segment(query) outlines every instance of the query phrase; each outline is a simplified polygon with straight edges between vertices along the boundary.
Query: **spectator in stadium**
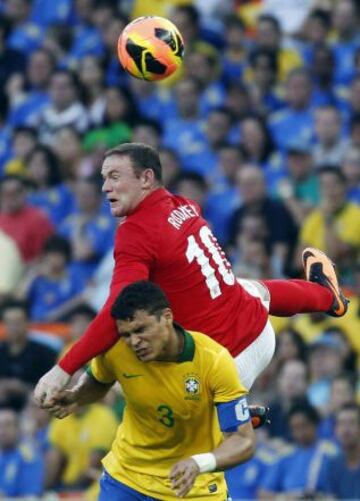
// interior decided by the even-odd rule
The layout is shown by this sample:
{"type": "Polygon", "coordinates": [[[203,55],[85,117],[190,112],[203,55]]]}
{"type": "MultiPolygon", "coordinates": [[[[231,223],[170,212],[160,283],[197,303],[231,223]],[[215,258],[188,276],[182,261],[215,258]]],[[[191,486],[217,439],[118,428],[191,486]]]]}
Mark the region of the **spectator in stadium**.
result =
{"type": "MultiPolygon", "coordinates": [[[[96,173],[98,162],[97,158],[101,152],[96,151],[89,154],[84,153],[82,145],[82,134],[80,133],[70,126],[61,128],[56,134],[54,139],[53,150],[56,154],[58,162],[60,166],[62,180],[73,192],[74,182],[79,178],[92,176],[96,173]]],[[[69,204],[69,209],[70,209],[73,204],[69,204]]]]}
{"type": "Polygon", "coordinates": [[[182,166],[179,158],[175,150],[171,148],[162,146],[159,150],[159,154],[161,162],[163,166],[163,176],[164,186],[171,191],[173,183],[177,177],[180,173],[182,166]]]}
{"type": "Polygon", "coordinates": [[[23,261],[16,243],[13,239],[0,229],[0,253],[1,257],[0,262],[0,304],[10,295],[14,292],[16,288],[24,270],[24,266],[23,261]]]}
{"type": "Polygon", "coordinates": [[[8,36],[11,30],[11,23],[1,12],[0,17],[0,88],[3,90],[6,86],[9,79],[13,74],[19,79],[19,73],[24,70],[25,64],[25,57],[21,52],[8,46],[7,42],[8,36]]]}
{"type": "Polygon", "coordinates": [[[126,88],[114,87],[108,87],[105,92],[105,107],[103,116],[100,124],[95,128],[87,133],[84,138],[83,144],[85,151],[91,151],[97,148],[102,148],[104,152],[107,149],[115,146],[130,139],[132,126],[136,123],[137,114],[135,105],[130,94],[126,88]]]}
{"type": "MultiPolygon", "coordinates": [[[[306,390],[308,382],[307,367],[304,361],[295,358],[285,361],[280,367],[278,375],[276,380],[277,390],[275,397],[270,403],[270,422],[268,426],[269,433],[271,437],[278,437],[286,440],[290,440],[290,433],[288,419],[288,414],[289,410],[296,400],[303,398],[304,399],[306,395],[306,390]]],[[[277,355],[274,360],[277,361],[277,355]]]]}
{"type": "Polygon", "coordinates": [[[42,110],[37,121],[38,123],[40,137],[41,141],[51,144],[53,143],[55,134],[64,126],[73,126],[78,132],[83,132],[88,128],[89,124],[88,114],[80,99],[80,89],[78,80],[75,74],[68,70],[58,70],[52,73],[49,90],[50,98],[49,104],[42,110]]]}
{"type": "Polygon", "coordinates": [[[35,128],[26,126],[18,126],[12,130],[12,158],[4,165],[4,174],[12,174],[22,176],[26,175],[26,161],[28,156],[37,143],[37,132],[35,128]]]}
{"type": "Polygon", "coordinates": [[[249,44],[245,35],[245,26],[240,16],[229,14],[224,20],[224,31],[225,47],[220,62],[222,68],[221,73],[222,80],[226,83],[239,81],[241,78],[246,65],[247,54],[248,46],[249,44]]]}
{"type": "Polygon", "coordinates": [[[288,144],[297,140],[304,141],[308,141],[312,139],[313,131],[313,123],[314,119],[311,100],[312,96],[313,86],[310,74],[306,68],[298,68],[290,72],[285,83],[285,91],[286,107],[283,109],[270,115],[270,129],[273,139],[280,150],[284,150],[288,144]]]}
{"type": "Polygon", "coordinates": [[[309,14],[303,29],[305,39],[305,43],[301,50],[304,61],[309,66],[313,63],[314,49],[318,46],[325,46],[332,26],[331,19],[331,11],[319,7],[313,9],[309,14]]]}
{"type": "Polygon", "coordinates": [[[279,332],[279,336],[277,341],[277,345],[275,355],[275,360],[279,367],[280,367],[285,363],[290,360],[300,360],[306,363],[307,361],[307,346],[304,340],[299,332],[290,325],[290,326],[282,328],[279,332]]]}
{"type": "Polygon", "coordinates": [[[66,238],[71,244],[72,252],[72,264],[84,281],[90,278],[100,260],[108,250],[112,247],[115,227],[115,222],[108,214],[104,214],[102,208],[102,196],[100,179],[96,176],[76,180],[75,191],[76,210],[66,218],[58,228],[60,234],[66,238]]]}
{"type": "Polygon", "coordinates": [[[74,297],[82,291],[85,285],[85,280],[81,273],[79,274],[77,267],[71,265],[71,247],[69,242],[65,239],[57,235],[53,235],[44,243],[43,253],[40,261],[41,265],[35,273],[31,273],[28,277],[22,289],[22,296],[29,301],[30,311],[30,316],[33,321],[50,321],[61,320],[64,316],[65,307],[74,297]]]}
{"type": "Polygon", "coordinates": [[[157,121],[149,119],[142,119],[134,125],[132,133],[132,141],[147,144],[152,147],[156,149],[160,147],[162,139],[162,129],[161,125],[157,121]]]}
{"type": "Polygon", "coordinates": [[[312,104],[315,106],[325,106],[327,105],[339,107],[341,111],[345,109],[345,105],[341,97],[341,87],[334,85],[334,78],[335,64],[334,55],[332,49],[326,45],[318,45],[313,48],[312,61],[310,68],[313,81],[313,85],[312,104]]]}
{"type": "Polygon", "coordinates": [[[26,186],[24,180],[19,177],[13,176],[7,176],[2,178],[0,186],[0,228],[11,237],[14,239],[18,246],[22,257],[26,263],[30,263],[40,256],[43,245],[45,241],[53,232],[53,227],[47,215],[37,208],[32,206],[27,202],[26,195],[26,186]]]}
{"type": "Polygon", "coordinates": [[[19,422],[19,417],[11,408],[0,408],[0,492],[6,499],[13,498],[19,499],[40,498],[43,492],[44,468],[44,461],[40,453],[28,442],[26,443],[21,441],[21,434],[19,422]]]}
{"type": "Polygon", "coordinates": [[[219,107],[223,105],[225,96],[225,90],[224,85],[220,79],[220,65],[219,56],[217,50],[209,45],[205,45],[191,52],[187,56],[185,52],[184,65],[184,69],[186,77],[194,78],[198,83],[200,87],[200,112],[203,117],[207,117],[211,109],[219,107]]]}
{"type": "Polygon", "coordinates": [[[163,144],[174,149],[178,154],[185,169],[192,170],[196,170],[202,174],[206,174],[207,165],[199,165],[199,159],[195,156],[195,161],[193,165],[193,154],[198,152],[199,148],[203,149],[206,144],[206,139],[200,121],[201,117],[200,112],[200,86],[195,79],[187,77],[183,79],[176,85],[175,90],[177,109],[177,117],[164,120],[164,133],[163,144]]]}
{"type": "Polygon", "coordinates": [[[335,427],[337,413],[344,405],[355,404],[356,402],[356,393],[355,380],[352,373],[341,372],[334,376],[331,382],[329,402],[324,416],[319,425],[318,434],[320,438],[328,439],[334,441],[336,440],[335,427]]]}
{"type": "Polygon", "coordinates": [[[322,334],[311,343],[309,353],[309,361],[310,383],[307,390],[307,395],[311,404],[315,406],[321,413],[325,413],[330,401],[330,395],[332,378],[344,369],[344,361],[340,351],[341,347],[341,342],[334,337],[324,334],[322,334]]]}
{"type": "Polygon", "coordinates": [[[251,165],[243,167],[239,172],[237,178],[237,182],[242,200],[242,204],[240,208],[235,211],[231,225],[230,236],[231,241],[233,242],[236,234],[238,233],[242,218],[250,212],[256,213],[262,216],[265,222],[268,233],[267,242],[269,246],[272,258],[278,262],[277,270],[281,274],[284,272],[286,264],[291,254],[296,236],[297,230],[291,215],[285,206],[281,201],[270,198],[267,193],[264,174],[261,169],[251,165]]]}
{"type": "Polygon", "coordinates": [[[318,411],[305,401],[293,404],[288,413],[288,425],[295,445],[289,448],[268,470],[261,482],[260,499],[274,499],[281,494],[287,497],[299,498],[312,498],[317,495],[325,492],[325,475],[328,458],[335,455],[336,447],[330,442],[318,440],[317,435],[317,429],[320,419],[318,411]]]}
{"type": "Polygon", "coordinates": [[[277,56],[275,51],[267,48],[257,48],[250,53],[249,62],[251,70],[247,76],[249,80],[249,93],[250,91],[253,106],[257,113],[265,116],[272,112],[277,111],[285,106],[283,99],[279,95],[279,89],[277,85],[278,65],[277,56]]]}
{"type": "Polygon", "coordinates": [[[249,162],[260,167],[265,171],[265,176],[267,171],[271,171],[271,164],[275,161],[274,154],[274,145],[265,120],[260,116],[252,114],[243,117],[240,122],[240,144],[244,149],[248,162],[249,162]]]}
{"type": "Polygon", "coordinates": [[[352,77],[354,56],[360,40],[358,29],[358,22],[359,18],[358,5],[355,0],[340,0],[334,4],[333,13],[333,25],[336,31],[337,38],[332,45],[335,57],[336,64],[335,81],[339,83],[347,84],[352,77]]]}
{"type": "MultiPolygon", "coordinates": [[[[117,44],[119,35],[124,29],[130,20],[123,14],[121,14],[117,11],[105,24],[102,30],[102,37],[105,47],[105,79],[106,85],[113,86],[124,85],[127,80],[126,73],[122,66],[119,64],[117,50],[117,44]]],[[[149,82],[149,88],[151,85],[149,82]]]]}
{"type": "MultiPolygon", "coordinates": [[[[75,203],[73,194],[69,187],[62,182],[62,169],[60,171],[59,160],[56,154],[47,145],[38,144],[30,153],[27,158],[26,165],[26,178],[29,182],[31,187],[28,194],[28,200],[31,205],[40,209],[47,214],[49,218],[55,226],[59,225],[71,212],[75,203]]],[[[71,149],[71,142],[65,147],[71,149]]]]}
{"type": "Polygon", "coordinates": [[[325,481],[326,491],[332,498],[339,499],[353,499],[355,500],[360,498],[360,407],[353,403],[351,404],[346,404],[337,411],[335,421],[335,432],[340,448],[339,454],[329,460],[325,472],[325,481]]]}
{"type": "Polygon", "coordinates": [[[360,210],[358,206],[350,202],[346,202],[346,180],[342,172],[337,168],[325,166],[319,169],[318,173],[320,185],[320,206],[312,211],[304,221],[303,225],[300,232],[300,246],[312,245],[322,250],[330,255],[332,259],[336,260],[339,267],[341,278],[351,284],[351,273],[350,269],[356,260],[360,249],[360,210]]]}
{"type": "Polygon", "coordinates": [[[88,112],[89,118],[89,124],[91,128],[101,124],[105,112],[106,104],[104,81],[105,77],[104,72],[104,66],[102,60],[93,55],[86,55],[80,59],[77,69],[78,77],[81,84],[83,93],[83,102],[88,112]]]}
{"type": "Polygon", "coordinates": [[[97,490],[95,482],[101,474],[101,460],[109,450],[115,437],[118,423],[112,411],[106,406],[100,403],[79,409],[65,420],[54,419],[50,422],[48,434],[49,448],[45,456],[46,465],[45,484],[45,489],[57,490],[86,491],[85,495],[87,499],[95,499],[90,494],[97,490]]]}
{"type": "Polygon", "coordinates": [[[208,193],[204,208],[204,217],[209,220],[219,241],[226,245],[229,241],[229,228],[232,216],[234,212],[239,206],[241,202],[240,194],[236,184],[237,173],[242,167],[245,162],[246,155],[244,149],[239,145],[229,143],[225,143],[218,147],[218,159],[216,172],[209,182],[208,193]]]}
{"type": "Polygon", "coordinates": [[[43,344],[29,338],[29,316],[27,306],[21,301],[9,301],[2,306],[2,318],[5,328],[5,338],[0,343],[0,405],[11,407],[17,410],[22,409],[32,388],[43,374],[52,366],[56,359],[56,352],[43,344]]]}
{"type": "Polygon", "coordinates": [[[348,114],[351,116],[360,114],[360,75],[356,75],[351,81],[349,90],[348,101],[347,106],[348,104],[348,114]]]}
{"type": "Polygon", "coordinates": [[[236,83],[231,83],[227,85],[227,91],[225,99],[225,106],[233,115],[236,121],[241,120],[244,116],[249,114],[252,110],[252,104],[249,90],[247,88],[241,81],[236,83]]]}
{"type": "Polygon", "coordinates": [[[274,184],[274,191],[282,200],[290,212],[297,225],[301,226],[304,220],[314,207],[318,205],[320,197],[319,190],[319,181],[313,165],[312,147],[309,141],[294,141],[288,145],[286,149],[285,164],[286,172],[280,172],[276,180],[276,172],[272,171],[272,181],[274,184]]]}
{"type": "Polygon", "coordinates": [[[347,200],[354,203],[360,206],[360,148],[348,147],[346,152],[345,152],[341,166],[341,170],[344,175],[346,179],[347,189],[347,200]]]}
{"type": "Polygon", "coordinates": [[[31,22],[30,18],[31,6],[31,2],[28,0],[5,0],[3,12],[11,23],[12,28],[7,40],[8,47],[22,52],[26,56],[30,55],[32,52],[40,47],[43,39],[43,28],[31,22]]]}
{"type": "Polygon", "coordinates": [[[325,105],[317,108],[315,112],[315,128],[316,142],[314,146],[313,153],[314,164],[317,168],[325,165],[337,167],[341,165],[345,153],[348,147],[347,141],[342,138],[342,120],[340,111],[335,105],[325,105]]]}
{"type": "Polygon", "coordinates": [[[199,174],[195,172],[183,172],[176,178],[173,184],[173,189],[174,193],[183,197],[188,198],[195,201],[201,209],[203,207],[205,202],[207,189],[207,184],[205,178],[199,174]]]}
{"type": "Polygon", "coordinates": [[[236,250],[232,249],[235,256],[232,256],[232,262],[236,275],[245,278],[260,280],[265,277],[272,278],[275,274],[271,265],[272,265],[265,239],[260,236],[247,237],[245,228],[249,225],[250,220],[258,220],[262,221],[261,216],[256,215],[250,213],[245,216],[242,221],[242,226],[236,240],[236,250]]]}
{"type": "Polygon", "coordinates": [[[272,14],[261,14],[258,19],[257,28],[257,42],[259,47],[269,49],[276,52],[278,64],[278,76],[281,81],[284,81],[292,70],[302,65],[301,55],[293,49],[284,45],[282,38],[282,30],[279,21],[272,14]]]}
{"type": "Polygon", "coordinates": [[[44,48],[39,48],[32,53],[28,58],[26,70],[24,77],[19,82],[9,82],[7,88],[12,107],[9,117],[9,123],[13,126],[21,126],[26,125],[30,126],[36,123],[37,118],[42,109],[49,103],[49,87],[52,73],[55,67],[55,62],[51,53],[44,48]]]}
{"type": "Polygon", "coordinates": [[[349,134],[349,146],[359,149],[360,149],[360,113],[352,115],[349,126],[350,129],[349,134]]]}

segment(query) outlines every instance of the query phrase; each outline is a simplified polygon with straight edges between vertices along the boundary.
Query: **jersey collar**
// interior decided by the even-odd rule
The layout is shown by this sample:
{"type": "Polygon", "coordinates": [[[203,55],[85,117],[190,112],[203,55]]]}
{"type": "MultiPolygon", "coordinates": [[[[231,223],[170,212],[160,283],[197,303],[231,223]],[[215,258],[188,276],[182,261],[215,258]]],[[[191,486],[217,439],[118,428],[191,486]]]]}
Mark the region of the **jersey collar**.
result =
{"type": "Polygon", "coordinates": [[[177,360],[177,362],[183,362],[192,361],[194,357],[195,351],[195,343],[193,338],[189,332],[188,332],[182,327],[178,324],[174,322],[174,324],[175,328],[183,334],[184,338],[184,344],[183,349],[179,356],[177,360]]]}

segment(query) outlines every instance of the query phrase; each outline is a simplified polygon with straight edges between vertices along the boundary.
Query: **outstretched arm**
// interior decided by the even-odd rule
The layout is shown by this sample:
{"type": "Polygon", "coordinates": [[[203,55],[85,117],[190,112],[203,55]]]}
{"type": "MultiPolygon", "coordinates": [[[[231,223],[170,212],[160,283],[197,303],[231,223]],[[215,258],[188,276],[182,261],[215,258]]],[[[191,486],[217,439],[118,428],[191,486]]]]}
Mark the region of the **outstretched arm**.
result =
{"type": "Polygon", "coordinates": [[[106,384],[98,382],[97,380],[86,372],[84,372],[76,385],[69,389],[65,390],[57,396],[52,404],[46,407],[52,415],[60,419],[64,418],[76,411],[81,407],[95,402],[103,398],[112,386],[112,384],[106,384]]]}

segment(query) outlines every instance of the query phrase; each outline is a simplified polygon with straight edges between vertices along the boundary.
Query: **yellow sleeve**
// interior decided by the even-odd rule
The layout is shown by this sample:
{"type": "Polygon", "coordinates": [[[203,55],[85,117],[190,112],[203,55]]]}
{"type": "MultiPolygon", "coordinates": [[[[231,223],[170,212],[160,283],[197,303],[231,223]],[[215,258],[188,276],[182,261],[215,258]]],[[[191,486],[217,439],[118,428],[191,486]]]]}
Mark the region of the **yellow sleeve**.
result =
{"type": "Polygon", "coordinates": [[[241,383],[235,363],[229,352],[224,348],[218,355],[215,360],[209,375],[210,379],[210,386],[213,391],[214,404],[232,401],[248,393],[244,386],[241,383]]]}
{"type": "Polygon", "coordinates": [[[50,423],[48,437],[49,443],[54,447],[61,450],[65,455],[67,451],[66,444],[64,440],[64,433],[66,428],[65,421],[61,421],[57,419],[52,419],[50,423]]]}
{"type": "Polygon", "coordinates": [[[110,365],[105,358],[105,355],[100,355],[91,360],[89,373],[100,383],[107,384],[111,384],[115,382],[116,378],[114,374],[110,365]]]}
{"type": "Polygon", "coordinates": [[[310,214],[304,221],[300,229],[300,234],[299,239],[301,243],[311,245],[315,245],[314,242],[314,234],[316,234],[316,232],[314,233],[315,228],[316,224],[316,214],[314,213],[310,213],[310,214]]]}
{"type": "Polygon", "coordinates": [[[97,421],[97,425],[96,432],[93,438],[92,449],[95,450],[103,450],[108,451],[111,447],[113,441],[115,437],[118,424],[116,419],[112,412],[106,408],[101,410],[101,414],[100,411],[97,421]]]}

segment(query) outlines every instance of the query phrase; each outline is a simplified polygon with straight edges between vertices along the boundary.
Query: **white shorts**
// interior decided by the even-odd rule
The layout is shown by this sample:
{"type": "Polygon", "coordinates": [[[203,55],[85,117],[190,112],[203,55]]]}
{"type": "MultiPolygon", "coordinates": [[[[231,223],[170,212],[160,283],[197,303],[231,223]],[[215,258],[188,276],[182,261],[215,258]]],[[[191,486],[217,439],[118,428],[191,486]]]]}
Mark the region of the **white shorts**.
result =
{"type": "MultiPolygon", "coordinates": [[[[242,384],[249,390],[258,376],[269,364],[274,354],[276,342],[275,337],[275,333],[269,318],[263,330],[255,340],[243,351],[234,358],[242,384]]],[[[269,292],[261,282],[237,279],[241,286],[252,296],[260,298],[267,310],[269,310],[270,302],[269,292]]]]}

